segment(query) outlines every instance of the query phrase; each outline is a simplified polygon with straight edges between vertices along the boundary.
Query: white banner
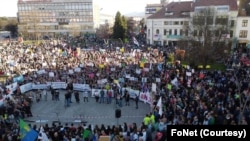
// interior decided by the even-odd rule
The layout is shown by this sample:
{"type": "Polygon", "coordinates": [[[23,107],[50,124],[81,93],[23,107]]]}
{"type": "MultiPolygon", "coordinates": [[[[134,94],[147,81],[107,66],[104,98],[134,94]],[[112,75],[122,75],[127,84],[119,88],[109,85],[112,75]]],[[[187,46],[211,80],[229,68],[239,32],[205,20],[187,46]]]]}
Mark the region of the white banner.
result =
{"type": "Polygon", "coordinates": [[[46,84],[50,84],[53,89],[66,89],[67,85],[67,83],[63,82],[49,82],[46,84]]]}
{"type": "Polygon", "coordinates": [[[21,85],[20,88],[21,93],[24,93],[28,91],[32,90],[32,83],[26,83],[28,84],[21,85]]]}
{"type": "Polygon", "coordinates": [[[32,84],[32,89],[36,90],[41,89],[49,89],[50,85],[46,84],[32,84]]]}
{"type": "Polygon", "coordinates": [[[12,92],[16,90],[18,86],[17,82],[16,81],[15,83],[13,83],[9,85],[6,86],[6,88],[10,90],[10,94],[14,93],[12,92]]]}
{"type": "Polygon", "coordinates": [[[73,83],[73,89],[79,91],[91,91],[91,89],[89,85],[90,84],[81,84],[73,83]]]}
{"type": "Polygon", "coordinates": [[[150,94],[150,92],[141,92],[140,95],[139,100],[145,102],[143,103],[148,103],[149,104],[153,103],[153,100],[150,94]]]}

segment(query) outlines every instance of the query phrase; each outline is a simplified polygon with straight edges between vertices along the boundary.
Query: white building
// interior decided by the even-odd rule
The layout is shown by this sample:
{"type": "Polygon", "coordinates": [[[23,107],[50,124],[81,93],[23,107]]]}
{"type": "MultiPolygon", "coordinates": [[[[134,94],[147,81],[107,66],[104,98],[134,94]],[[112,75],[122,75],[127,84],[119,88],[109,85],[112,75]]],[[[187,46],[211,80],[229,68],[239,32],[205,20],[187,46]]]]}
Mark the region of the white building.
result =
{"type": "Polygon", "coordinates": [[[91,33],[95,33],[95,27],[98,27],[98,23],[95,23],[96,21],[98,22],[99,18],[94,17],[100,13],[96,12],[97,8],[93,6],[93,0],[18,0],[17,7],[18,5],[18,29],[21,33],[31,37],[35,34],[40,36],[45,35],[56,36],[62,34],[68,34],[68,35],[76,33],[79,34],[91,33]]]}
{"type": "Polygon", "coordinates": [[[113,26],[115,21],[115,17],[113,15],[105,14],[101,13],[100,16],[100,23],[98,24],[102,25],[107,24],[111,27],[113,26]]]}
{"type": "Polygon", "coordinates": [[[221,19],[226,19],[230,25],[230,38],[235,37],[235,25],[237,18],[238,10],[238,6],[236,0],[195,0],[191,1],[182,1],[172,2],[163,7],[163,8],[154,14],[148,17],[146,21],[147,27],[147,41],[149,44],[168,45],[176,45],[178,40],[184,36],[188,36],[191,34],[184,27],[184,25],[192,24],[191,19],[192,21],[192,16],[195,12],[199,12],[199,10],[207,8],[212,7],[216,10],[216,14],[213,18],[212,25],[217,26],[216,20],[221,19]]]}
{"type": "Polygon", "coordinates": [[[190,13],[192,10],[192,3],[194,3],[190,1],[188,2],[172,2],[163,7],[163,8],[156,13],[150,16],[146,19],[147,29],[147,41],[149,44],[168,45],[172,44],[180,38],[184,33],[183,28],[184,24],[188,24],[188,22],[190,18],[190,13]]]}

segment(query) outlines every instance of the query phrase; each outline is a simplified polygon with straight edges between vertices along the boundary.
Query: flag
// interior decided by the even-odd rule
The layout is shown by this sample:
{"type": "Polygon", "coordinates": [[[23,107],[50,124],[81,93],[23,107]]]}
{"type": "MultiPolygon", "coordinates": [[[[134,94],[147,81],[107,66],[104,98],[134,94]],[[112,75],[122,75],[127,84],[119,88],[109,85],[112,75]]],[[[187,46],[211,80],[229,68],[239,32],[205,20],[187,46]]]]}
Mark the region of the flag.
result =
{"type": "Polygon", "coordinates": [[[157,107],[159,107],[159,113],[161,116],[163,112],[162,109],[162,98],[161,96],[157,103],[157,107]]]}
{"type": "Polygon", "coordinates": [[[19,123],[20,129],[21,141],[35,141],[38,136],[38,131],[37,133],[34,129],[30,128],[30,126],[25,122],[21,119],[20,118],[19,123]]]}
{"type": "Polygon", "coordinates": [[[45,132],[44,131],[43,127],[41,126],[39,133],[38,139],[40,139],[42,141],[49,141],[49,140],[45,132]]]}
{"type": "Polygon", "coordinates": [[[133,43],[139,47],[139,42],[135,39],[137,38],[133,37],[133,43]]]}

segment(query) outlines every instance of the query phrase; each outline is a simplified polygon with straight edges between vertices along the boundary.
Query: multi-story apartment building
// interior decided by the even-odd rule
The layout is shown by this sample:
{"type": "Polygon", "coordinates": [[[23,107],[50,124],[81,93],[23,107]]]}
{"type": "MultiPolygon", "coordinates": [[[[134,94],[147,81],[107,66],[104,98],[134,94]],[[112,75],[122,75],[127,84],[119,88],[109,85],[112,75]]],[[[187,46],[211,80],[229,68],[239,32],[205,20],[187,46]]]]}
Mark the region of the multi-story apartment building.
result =
{"type": "Polygon", "coordinates": [[[94,17],[95,13],[97,13],[93,5],[93,0],[18,0],[17,7],[18,5],[18,31],[23,34],[23,36],[35,37],[38,38],[44,35],[51,36],[55,37],[61,34],[66,35],[78,35],[88,33],[94,33],[96,24],[94,24],[94,17]]]}
{"type": "Polygon", "coordinates": [[[209,21],[210,27],[216,28],[214,27],[220,26],[219,22],[224,20],[224,24],[228,27],[226,27],[228,31],[224,36],[230,39],[235,36],[235,29],[238,11],[238,6],[236,0],[195,0],[191,1],[184,1],[172,2],[168,4],[156,13],[148,17],[146,22],[147,26],[147,41],[149,44],[170,45],[176,45],[179,40],[184,37],[190,36],[194,36],[194,33],[197,29],[194,28],[193,23],[193,16],[198,13],[205,9],[211,9],[214,11],[214,15],[208,19],[212,19],[209,21]],[[188,25],[189,29],[185,29],[188,25]]]}

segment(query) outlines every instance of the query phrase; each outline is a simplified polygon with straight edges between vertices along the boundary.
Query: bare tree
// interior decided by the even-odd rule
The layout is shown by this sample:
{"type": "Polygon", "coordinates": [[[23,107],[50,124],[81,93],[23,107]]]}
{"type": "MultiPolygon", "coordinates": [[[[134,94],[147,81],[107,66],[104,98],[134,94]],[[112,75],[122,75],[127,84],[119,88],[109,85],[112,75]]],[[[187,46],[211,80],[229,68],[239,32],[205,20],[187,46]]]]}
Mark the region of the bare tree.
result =
{"type": "Polygon", "coordinates": [[[184,31],[186,35],[180,42],[184,43],[186,44],[181,44],[179,45],[181,48],[186,50],[186,54],[187,59],[191,66],[192,65],[201,65],[205,66],[210,63],[212,63],[218,59],[222,59],[228,54],[230,47],[230,32],[229,17],[228,15],[218,14],[214,8],[210,7],[209,8],[205,8],[201,9],[198,11],[194,12],[190,21],[189,24],[184,25],[184,31]]]}
{"type": "Polygon", "coordinates": [[[97,37],[104,39],[107,39],[111,36],[112,32],[112,31],[108,23],[107,23],[103,25],[99,25],[101,26],[96,30],[96,33],[97,37]]]}

